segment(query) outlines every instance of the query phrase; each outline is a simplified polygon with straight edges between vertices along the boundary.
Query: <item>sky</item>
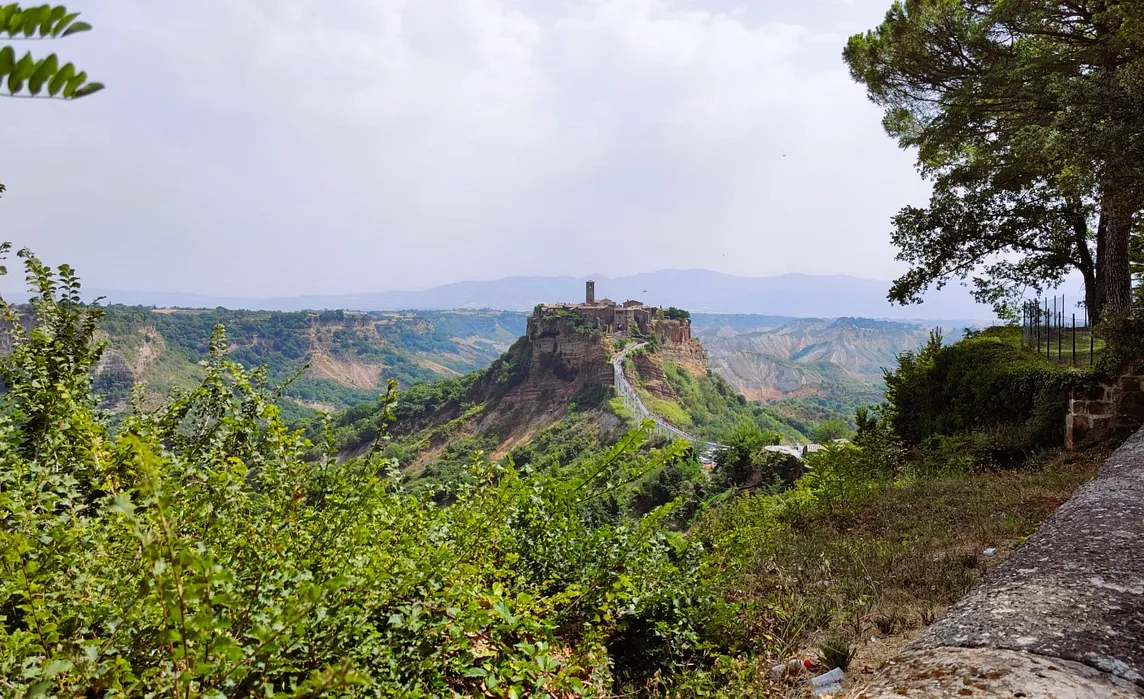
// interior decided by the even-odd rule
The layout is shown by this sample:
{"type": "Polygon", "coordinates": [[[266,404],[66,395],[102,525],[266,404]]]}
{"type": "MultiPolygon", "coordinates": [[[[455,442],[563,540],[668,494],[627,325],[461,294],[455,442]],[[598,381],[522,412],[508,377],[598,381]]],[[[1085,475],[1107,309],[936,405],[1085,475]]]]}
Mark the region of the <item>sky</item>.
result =
{"type": "MultiPolygon", "coordinates": [[[[702,268],[750,277],[796,272],[890,279],[904,270],[889,242],[890,218],[903,205],[925,203],[929,189],[880,124],[881,112],[849,76],[840,56],[847,36],[877,25],[891,0],[775,0],[767,3],[714,0],[147,0],[72,0],[94,31],[32,49],[54,50],[108,88],[81,101],[4,100],[0,178],[9,188],[0,203],[0,237],[31,248],[48,264],[70,263],[90,287],[259,297],[426,288],[443,283],[518,275],[624,275],[661,269],[702,268]]],[[[0,289],[19,287],[19,275],[9,275],[0,289]]]]}

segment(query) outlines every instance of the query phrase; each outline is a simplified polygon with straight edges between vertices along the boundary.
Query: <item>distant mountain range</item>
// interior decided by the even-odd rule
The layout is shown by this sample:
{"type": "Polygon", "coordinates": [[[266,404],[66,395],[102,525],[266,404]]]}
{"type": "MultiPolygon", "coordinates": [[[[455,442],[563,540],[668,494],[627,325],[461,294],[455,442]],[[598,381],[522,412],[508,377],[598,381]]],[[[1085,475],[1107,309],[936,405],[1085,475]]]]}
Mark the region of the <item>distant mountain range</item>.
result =
{"type": "MultiPolygon", "coordinates": [[[[595,275],[597,297],[616,300],[637,299],[652,305],[680,307],[695,312],[739,314],[744,313],[829,318],[846,316],[891,319],[927,319],[990,320],[994,315],[989,307],[974,303],[967,291],[957,285],[929,295],[923,305],[902,307],[890,304],[885,298],[890,282],[842,275],[823,276],[796,274],[767,277],[742,277],[704,270],[667,270],[616,278],[595,275]]],[[[582,300],[585,280],[589,278],[529,276],[479,282],[460,282],[418,291],[393,291],[339,295],[310,295],[286,298],[253,298],[219,297],[192,294],[111,290],[89,290],[91,296],[106,296],[105,303],[191,308],[216,308],[287,311],[337,309],[369,311],[396,310],[492,309],[529,312],[537,303],[582,300]]]]}

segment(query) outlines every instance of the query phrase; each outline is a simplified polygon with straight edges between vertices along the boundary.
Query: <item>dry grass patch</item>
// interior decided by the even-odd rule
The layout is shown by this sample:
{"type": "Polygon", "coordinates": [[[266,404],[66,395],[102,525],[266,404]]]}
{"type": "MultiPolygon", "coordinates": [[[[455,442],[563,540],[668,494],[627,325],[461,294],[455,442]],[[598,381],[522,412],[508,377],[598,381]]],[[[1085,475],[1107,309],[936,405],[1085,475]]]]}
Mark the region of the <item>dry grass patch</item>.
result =
{"type": "Polygon", "coordinates": [[[794,656],[816,659],[821,641],[835,637],[857,645],[854,673],[871,670],[969,589],[987,571],[1001,562],[1082,484],[1092,477],[1106,453],[1090,452],[1081,454],[1061,454],[1024,469],[970,473],[937,479],[910,479],[872,489],[860,502],[845,502],[830,509],[817,506],[810,494],[797,490],[777,496],[744,496],[711,513],[696,529],[727,574],[726,597],[742,604],[741,612],[727,622],[728,634],[738,634],[744,650],[756,655],[760,675],[773,664],[794,656]],[[993,557],[982,554],[987,547],[997,549],[993,557]],[[882,646],[869,649],[871,636],[882,646]]]}

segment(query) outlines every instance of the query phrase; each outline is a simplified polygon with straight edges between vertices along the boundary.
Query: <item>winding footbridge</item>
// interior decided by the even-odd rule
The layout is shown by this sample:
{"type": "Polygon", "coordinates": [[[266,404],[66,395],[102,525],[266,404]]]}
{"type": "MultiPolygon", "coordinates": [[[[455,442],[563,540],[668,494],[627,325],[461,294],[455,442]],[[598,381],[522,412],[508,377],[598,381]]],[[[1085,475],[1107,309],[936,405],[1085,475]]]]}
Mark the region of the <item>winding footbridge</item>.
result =
{"type": "Polygon", "coordinates": [[[682,439],[691,443],[704,462],[712,460],[716,451],[724,445],[702,440],[672,425],[650,412],[625,376],[624,361],[630,353],[645,347],[648,343],[639,343],[624,349],[616,354],[613,359],[615,389],[629,412],[636,416],[639,421],[650,420],[654,423],[656,432],[672,439],[682,439]]]}

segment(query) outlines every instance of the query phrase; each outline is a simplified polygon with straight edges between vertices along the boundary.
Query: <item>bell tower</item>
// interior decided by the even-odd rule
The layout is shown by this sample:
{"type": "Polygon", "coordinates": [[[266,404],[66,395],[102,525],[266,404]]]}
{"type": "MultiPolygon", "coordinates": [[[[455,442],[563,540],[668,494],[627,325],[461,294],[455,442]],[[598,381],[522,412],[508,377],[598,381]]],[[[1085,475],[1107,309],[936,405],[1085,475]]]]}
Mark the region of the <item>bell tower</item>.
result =
{"type": "Polygon", "coordinates": [[[588,280],[586,283],[586,294],[585,301],[586,305],[595,305],[595,284],[593,280],[588,280]]]}

